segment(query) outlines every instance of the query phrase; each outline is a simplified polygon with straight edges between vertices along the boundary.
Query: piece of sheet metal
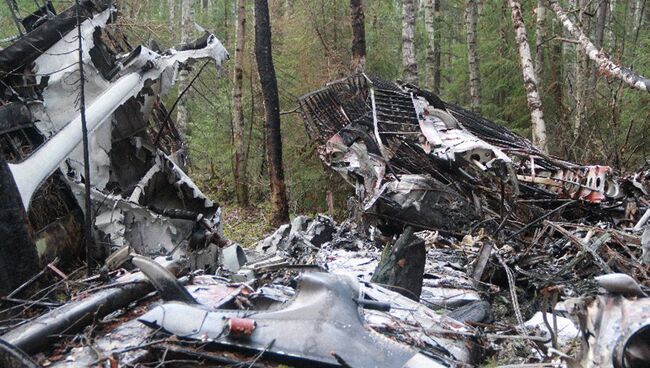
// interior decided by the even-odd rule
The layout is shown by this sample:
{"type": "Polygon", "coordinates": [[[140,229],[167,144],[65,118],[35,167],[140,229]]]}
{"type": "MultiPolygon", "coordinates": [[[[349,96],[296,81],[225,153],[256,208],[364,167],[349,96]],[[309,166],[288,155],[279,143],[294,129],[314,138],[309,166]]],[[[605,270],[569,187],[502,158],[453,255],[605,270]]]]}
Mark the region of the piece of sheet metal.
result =
{"type": "Polygon", "coordinates": [[[178,280],[176,276],[158,263],[148,258],[136,255],[131,260],[134,265],[138,267],[143,274],[148,278],[151,283],[157,290],[164,301],[179,301],[190,304],[199,304],[188,291],[178,280]]]}
{"type": "Polygon", "coordinates": [[[212,341],[218,344],[261,351],[265,350],[279,358],[289,359],[293,364],[304,366],[324,365],[329,366],[340,366],[337,357],[352,367],[443,367],[444,365],[423,356],[411,348],[395,342],[380,334],[365,328],[355,298],[360,297],[358,282],[352,278],[322,273],[305,273],[300,276],[298,295],[281,309],[273,311],[250,311],[224,310],[212,311],[182,303],[167,303],[155,308],[139,319],[152,328],[161,328],[181,338],[212,341]],[[231,318],[245,318],[255,321],[256,325],[250,336],[242,337],[226,336],[227,320],[231,318]]]}
{"type": "Polygon", "coordinates": [[[582,367],[617,368],[633,368],[650,366],[650,312],[650,298],[629,298],[619,295],[606,294],[598,296],[591,301],[582,300],[578,302],[570,304],[570,311],[579,318],[583,339],[582,350],[580,354],[580,363],[582,367]]]}

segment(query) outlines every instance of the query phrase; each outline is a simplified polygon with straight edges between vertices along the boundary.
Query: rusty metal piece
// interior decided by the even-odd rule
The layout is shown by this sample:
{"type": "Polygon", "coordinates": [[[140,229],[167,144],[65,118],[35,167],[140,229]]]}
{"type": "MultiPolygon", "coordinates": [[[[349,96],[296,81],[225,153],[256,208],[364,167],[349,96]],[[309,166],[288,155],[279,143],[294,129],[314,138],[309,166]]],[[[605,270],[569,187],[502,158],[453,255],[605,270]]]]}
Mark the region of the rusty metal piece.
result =
{"type": "Polygon", "coordinates": [[[225,336],[239,338],[243,337],[247,337],[251,336],[256,327],[256,323],[254,319],[245,318],[231,317],[226,320],[226,327],[224,331],[225,336]]]}

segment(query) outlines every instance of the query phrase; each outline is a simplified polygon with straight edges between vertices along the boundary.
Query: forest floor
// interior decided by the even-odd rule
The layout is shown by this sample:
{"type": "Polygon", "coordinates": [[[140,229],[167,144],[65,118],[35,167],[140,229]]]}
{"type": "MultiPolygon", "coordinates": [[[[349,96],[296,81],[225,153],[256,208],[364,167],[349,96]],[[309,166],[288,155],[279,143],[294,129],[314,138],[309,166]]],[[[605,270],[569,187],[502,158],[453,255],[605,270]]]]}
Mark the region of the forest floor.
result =
{"type": "Polygon", "coordinates": [[[269,226],[269,215],[270,209],[267,203],[261,203],[252,205],[246,208],[232,204],[222,204],[222,220],[224,232],[227,238],[237,242],[243,247],[246,248],[253,246],[261,239],[263,239],[275,230],[269,226]]]}

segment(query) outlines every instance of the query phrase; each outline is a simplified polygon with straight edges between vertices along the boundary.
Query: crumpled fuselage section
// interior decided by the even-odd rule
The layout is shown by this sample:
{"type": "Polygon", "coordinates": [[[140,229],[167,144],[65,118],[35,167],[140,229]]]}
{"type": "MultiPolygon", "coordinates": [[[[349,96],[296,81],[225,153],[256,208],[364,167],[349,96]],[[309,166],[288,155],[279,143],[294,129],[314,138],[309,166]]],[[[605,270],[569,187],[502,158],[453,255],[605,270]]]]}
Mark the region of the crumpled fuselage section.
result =
{"type": "Polygon", "coordinates": [[[308,131],[313,139],[319,143],[321,159],[350,182],[362,186],[366,210],[391,186],[388,182],[399,181],[402,175],[425,175],[444,182],[452,175],[474,185],[486,176],[501,177],[515,186],[520,182],[527,194],[548,198],[572,198],[594,203],[617,200],[626,195],[621,188],[623,182],[631,183],[645,194],[647,189],[635,177],[621,178],[610,167],[595,165],[582,166],[544,154],[526,139],[455,105],[445,103],[433,94],[410,85],[387,82],[364,74],[329,83],[326,87],[299,98],[308,131]]]}

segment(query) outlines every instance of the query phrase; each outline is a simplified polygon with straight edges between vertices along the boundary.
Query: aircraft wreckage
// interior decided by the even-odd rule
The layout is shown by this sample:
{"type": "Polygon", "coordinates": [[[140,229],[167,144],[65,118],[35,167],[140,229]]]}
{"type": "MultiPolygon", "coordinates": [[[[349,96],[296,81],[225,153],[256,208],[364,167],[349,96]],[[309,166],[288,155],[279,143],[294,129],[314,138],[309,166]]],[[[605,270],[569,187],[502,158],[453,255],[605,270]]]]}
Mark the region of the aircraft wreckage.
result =
{"type": "Polygon", "coordinates": [[[0,52],[0,141],[2,145],[1,194],[5,203],[0,221],[0,366],[185,366],[199,363],[206,366],[441,367],[495,364],[530,364],[541,366],[645,367],[650,361],[650,266],[648,170],[625,176],[606,166],[583,166],[544,154],[524,138],[414,86],[357,75],[334,82],[299,99],[308,132],[326,166],[340,173],[355,189],[354,217],[337,224],[328,216],[298,217],[247,250],[223,236],[219,206],[206,197],[183,171],[183,139],[178,135],[161,99],[180,70],[203,58],[220,65],[229,55],[215,36],[208,33],[192,44],[164,51],[131,46],[114,22],[117,13],[109,1],[94,0],[55,15],[52,9],[42,8],[23,23],[29,31],[0,52]],[[83,177],[82,135],[77,104],[79,76],[74,13],[84,16],[81,26],[91,169],[90,181],[83,177]],[[73,265],[84,251],[82,234],[85,185],[91,188],[93,238],[99,246],[92,258],[103,261],[96,275],[85,275],[73,265]]]}

